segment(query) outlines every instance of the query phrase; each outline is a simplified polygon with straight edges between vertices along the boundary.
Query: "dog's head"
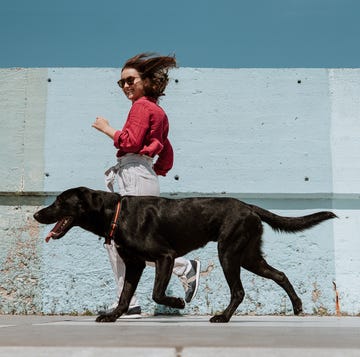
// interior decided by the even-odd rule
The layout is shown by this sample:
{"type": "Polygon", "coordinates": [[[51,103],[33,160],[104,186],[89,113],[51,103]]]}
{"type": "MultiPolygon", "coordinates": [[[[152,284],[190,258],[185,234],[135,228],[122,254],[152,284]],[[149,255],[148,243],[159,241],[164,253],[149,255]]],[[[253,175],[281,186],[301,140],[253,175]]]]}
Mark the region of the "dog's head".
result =
{"type": "Polygon", "coordinates": [[[49,233],[46,238],[47,243],[51,238],[58,239],[62,237],[74,226],[81,226],[87,216],[88,220],[90,200],[92,196],[93,190],[83,187],[79,187],[67,190],[58,195],[53,204],[38,211],[34,214],[34,218],[40,223],[45,224],[51,224],[56,223],[52,230],[49,233]]]}

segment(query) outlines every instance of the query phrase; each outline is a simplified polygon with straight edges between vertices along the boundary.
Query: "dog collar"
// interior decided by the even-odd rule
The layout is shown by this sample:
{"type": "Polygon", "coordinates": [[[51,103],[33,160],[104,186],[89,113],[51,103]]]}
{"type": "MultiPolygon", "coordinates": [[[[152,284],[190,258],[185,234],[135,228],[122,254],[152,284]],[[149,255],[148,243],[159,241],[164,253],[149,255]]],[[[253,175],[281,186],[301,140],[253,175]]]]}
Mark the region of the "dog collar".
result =
{"type": "Polygon", "coordinates": [[[113,238],[113,237],[115,230],[118,226],[118,220],[120,212],[120,206],[121,202],[119,201],[118,201],[112,223],[111,224],[109,233],[105,238],[105,244],[106,244],[110,245],[113,238]]]}

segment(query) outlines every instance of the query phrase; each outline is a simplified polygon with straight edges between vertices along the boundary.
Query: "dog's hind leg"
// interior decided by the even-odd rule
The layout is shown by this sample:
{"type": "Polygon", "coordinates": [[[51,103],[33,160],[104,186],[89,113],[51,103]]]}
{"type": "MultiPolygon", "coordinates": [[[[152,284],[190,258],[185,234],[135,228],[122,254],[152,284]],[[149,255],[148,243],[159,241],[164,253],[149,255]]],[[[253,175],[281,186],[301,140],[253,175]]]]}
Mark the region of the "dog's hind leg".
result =
{"type": "Polygon", "coordinates": [[[185,303],[183,299],[174,297],[166,296],[166,289],[169,283],[171,276],[174,264],[174,257],[167,255],[155,261],[155,269],[156,267],[155,275],[155,279],[153,291],[153,299],[156,303],[168,306],[173,308],[182,309],[185,307],[185,303]]]}
{"type": "Polygon", "coordinates": [[[296,293],[292,285],[285,274],[279,271],[272,267],[267,263],[263,257],[259,257],[258,259],[250,262],[247,262],[242,266],[246,269],[258,275],[272,280],[284,289],[289,297],[292,303],[293,309],[295,315],[299,315],[302,311],[302,302],[296,293]]]}
{"type": "Polygon", "coordinates": [[[131,299],[134,294],[143,271],[145,267],[145,262],[132,263],[126,262],[126,270],[124,284],[119,301],[118,306],[114,310],[109,313],[101,314],[96,318],[96,322],[114,322],[123,314],[128,311],[131,299]]]}
{"type": "Polygon", "coordinates": [[[210,322],[215,323],[223,323],[228,322],[233,314],[244,298],[245,294],[242,283],[240,277],[240,254],[237,254],[237,250],[232,247],[227,247],[228,250],[223,252],[219,243],[219,259],[227,282],[230,288],[231,296],[230,303],[227,307],[221,314],[213,316],[210,320],[210,322]]]}

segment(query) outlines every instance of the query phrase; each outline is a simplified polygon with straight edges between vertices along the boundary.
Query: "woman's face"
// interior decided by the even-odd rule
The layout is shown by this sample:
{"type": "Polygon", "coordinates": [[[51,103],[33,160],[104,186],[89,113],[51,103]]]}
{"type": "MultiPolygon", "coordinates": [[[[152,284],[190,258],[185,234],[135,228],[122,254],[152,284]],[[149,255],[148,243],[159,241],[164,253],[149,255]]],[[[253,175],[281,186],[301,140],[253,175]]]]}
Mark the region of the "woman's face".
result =
{"type": "Polygon", "coordinates": [[[132,68],[124,68],[121,73],[121,78],[119,84],[122,88],[123,91],[127,98],[133,102],[145,95],[144,88],[144,84],[137,70],[132,68]]]}

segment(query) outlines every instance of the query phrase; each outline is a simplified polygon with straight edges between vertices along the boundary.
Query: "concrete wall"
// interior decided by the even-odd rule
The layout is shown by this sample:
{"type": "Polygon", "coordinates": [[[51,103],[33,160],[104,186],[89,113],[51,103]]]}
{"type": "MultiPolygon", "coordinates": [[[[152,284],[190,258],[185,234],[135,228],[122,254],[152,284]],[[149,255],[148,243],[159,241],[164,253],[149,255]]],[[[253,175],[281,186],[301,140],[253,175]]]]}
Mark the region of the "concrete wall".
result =
{"type": "MultiPolygon", "coordinates": [[[[233,196],[261,206],[283,215],[304,215],[318,210],[331,209],[340,217],[303,233],[288,235],[275,233],[265,225],[264,252],[269,264],[285,272],[303,301],[305,313],[333,314],[335,310],[334,280],[338,286],[342,313],[360,314],[360,260],[359,256],[360,194],[359,186],[360,170],[360,103],[358,94],[360,89],[360,69],[203,69],[181,68],[171,72],[171,82],[161,104],[167,112],[171,123],[171,138],[175,151],[175,165],[166,178],[161,178],[162,195],[170,197],[205,195],[233,196]]],[[[61,241],[46,244],[43,240],[50,227],[39,226],[32,218],[33,212],[54,200],[55,194],[68,188],[82,185],[103,190],[103,171],[115,162],[115,150],[108,138],[90,127],[97,115],[107,117],[114,126],[121,128],[131,105],[116,85],[120,69],[106,68],[49,68],[45,69],[0,69],[0,119],[1,125],[0,178],[0,313],[73,313],[94,312],[112,302],[115,294],[113,278],[105,249],[95,236],[74,227],[61,241]]],[[[194,314],[210,314],[223,309],[228,304],[229,292],[218,261],[215,244],[209,244],[206,248],[193,252],[188,256],[201,258],[203,271],[198,296],[183,312],[194,314]]],[[[243,271],[242,275],[247,297],[237,313],[262,314],[291,313],[290,302],[284,292],[273,283],[243,271]]],[[[151,299],[154,270],[147,267],[138,289],[143,311],[148,313],[167,312],[165,308],[156,305],[151,299]]],[[[168,291],[182,296],[183,292],[177,279],[173,278],[168,291]]]]}

